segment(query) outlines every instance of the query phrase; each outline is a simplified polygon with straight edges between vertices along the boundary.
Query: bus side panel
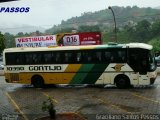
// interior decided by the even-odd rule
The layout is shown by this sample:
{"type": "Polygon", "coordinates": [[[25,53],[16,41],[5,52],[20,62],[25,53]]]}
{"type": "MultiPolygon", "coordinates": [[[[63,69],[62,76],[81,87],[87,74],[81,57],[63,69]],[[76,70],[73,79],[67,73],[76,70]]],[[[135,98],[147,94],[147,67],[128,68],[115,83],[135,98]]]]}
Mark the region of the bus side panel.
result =
{"type": "Polygon", "coordinates": [[[43,73],[43,77],[45,85],[46,84],[65,84],[62,78],[62,73],[60,72],[58,73],[52,72],[48,73],[43,73]]]}
{"type": "Polygon", "coordinates": [[[129,73],[125,73],[129,76],[130,80],[130,84],[133,85],[138,85],[139,83],[139,78],[138,80],[139,74],[138,76],[137,72],[131,72],[129,73]]]}
{"type": "Polygon", "coordinates": [[[43,78],[45,82],[45,84],[69,84],[77,72],[80,68],[81,66],[81,64],[63,64],[63,68],[62,71],[58,72],[53,72],[45,73],[43,74],[43,78]]]}
{"type": "MultiPolygon", "coordinates": [[[[103,76],[102,78],[101,76],[108,65],[104,64],[83,64],[80,68],[79,70],[73,78],[70,83],[71,84],[95,84],[97,80],[101,80],[101,78],[103,82],[103,76]]],[[[102,82],[101,82],[102,85],[104,83],[102,82]]]]}
{"type": "Polygon", "coordinates": [[[27,84],[31,84],[31,80],[32,76],[36,73],[19,73],[19,82],[22,83],[27,84]]]}
{"type": "Polygon", "coordinates": [[[113,78],[113,75],[110,73],[104,72],[103,75],[104,80],[103,78],[103,84],[111,84],[111,78],[113,78]]]}
{"type": "MultiPolygon", "coordinates": [[[[78,72],[82,66],[82,64],[68,64],[67,68],[65,70],[62,74],[63,78],[62,77],[63,81],[63,84],[70,84],[74,77],[75,76],[79,73],[78,72]]],[[[78,82],[75,82],[75,84],[78,84],[78,82]]],[[[76,78],[79,79],[79,78],[80,77],[76,78]]]]}
{"type": "Polygon", "coordinates": [[[10,73],[6,73],[4,74],[6,82],[10,83],[11,82],[10,73]]]}

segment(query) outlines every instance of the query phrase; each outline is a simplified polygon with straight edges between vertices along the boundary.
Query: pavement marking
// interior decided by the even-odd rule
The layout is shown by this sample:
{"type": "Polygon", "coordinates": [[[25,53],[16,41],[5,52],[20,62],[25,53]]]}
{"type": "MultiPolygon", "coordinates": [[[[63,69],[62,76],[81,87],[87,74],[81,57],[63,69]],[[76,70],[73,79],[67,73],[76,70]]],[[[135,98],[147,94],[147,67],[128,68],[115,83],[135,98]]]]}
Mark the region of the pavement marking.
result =
{"type": "Polygon", "coordinates": [[[96,98],[96,99],[105,104],[111,105],[111,107],[118,109],[129,114],[132,114],[132,112],[130,112],[125,109],[120,108],[118,105],[113,104],[109,101],[104,100],[101,98],[96,98]]]}
{"type": "Polygon", "coordinates": [[[25,120],[29,120],[27,117],[24,113],[24,112],[20,110],[20,108],[10,95],[7,93],[5,93],[6,95],[12,103],[13,105],[18,111],[22,116],[24,119],[25,120]]]}
{"type": "Polygon", "coordinates": [[[51,98],[53,102],[58,103],[58,101],[52,97],[47,94],[48,93],[42,92],[44,96],[45,94],[46,97],[50,97],[51,98]]]}
{"type": "Polygon", "coordinates": [[[135,93],[132,93],[132,95],[144,100],[152,102],[159,103],[160,105],[160,101],[154,100],[140,95],[135,93]]]}
{"type": "Polygon", "coordinates": [[[85,117],[77,112],[73,112],[77,115],[80,116],[83,120],[87,120],[85,117]]]}

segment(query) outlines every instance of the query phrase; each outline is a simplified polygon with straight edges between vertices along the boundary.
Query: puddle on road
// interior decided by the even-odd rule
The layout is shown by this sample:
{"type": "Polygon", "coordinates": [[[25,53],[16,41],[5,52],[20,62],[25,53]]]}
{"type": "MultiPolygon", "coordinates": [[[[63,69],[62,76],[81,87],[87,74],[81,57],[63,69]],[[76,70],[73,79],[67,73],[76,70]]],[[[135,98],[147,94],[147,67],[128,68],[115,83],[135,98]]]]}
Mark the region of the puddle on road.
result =
{"type": "Polygon", "coordinates": [[[100,105],[104,105],[101,103],[97,104],[86,104],[80,107],[77,111],[78,112],[84,109],[92,108],[100,105]]]}
{"type": "Polygon", "coordinates": [[[141,108],[139,107],[133,107],[119,104],[116,104],[116,106],[118,106],[120,108],[125,110],[129,112],[140,112],[141,110],[141,108]]]}
{"type": "Polygon", "coordinates": [[[26,86],[21,84],[16,84],[14,85],[10,85],[5,88],[7,90],[5,91],[12,92],[13,92],[17,90],[18,89],[24,88],[26,86]]]}

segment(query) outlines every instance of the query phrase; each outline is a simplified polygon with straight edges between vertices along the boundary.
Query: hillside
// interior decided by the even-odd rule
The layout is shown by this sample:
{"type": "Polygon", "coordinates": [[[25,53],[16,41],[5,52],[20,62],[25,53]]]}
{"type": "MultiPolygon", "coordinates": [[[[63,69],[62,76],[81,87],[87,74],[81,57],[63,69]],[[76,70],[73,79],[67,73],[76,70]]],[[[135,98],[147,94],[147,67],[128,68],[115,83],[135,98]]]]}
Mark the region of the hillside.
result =
{"type": "Polygon", "coordinates": [[[45,31],[45,28],[41,27],[32,26],[28,25],[23,25],[19,26],[13,26],[13,28],[8,28],[2,29],[4,28],[0,26],[0,29],[2,33],[7,33],[7,32],[11,34],[14,34],[15,35],[19,33],[19,32],[28,33],[34,32],[38,30],[38,31],[43,32],[45,31]]]}
{"type": "MultiPolygon", "coordinates": [[[[73,17],[67,20],[66,21],[62,20],[60,25],[55,26],[45,31],[48,33],[52,33],[59,28],[72,28],[70,27],[77,29],[79,26],[86,25],[90,26],[95,25],[103,26],[101,30],[103,30],[104,27],[113,27],[113,17],[112,13],[110,9],[106,9],[102,10],[94,12],[86,12],[81,15],[82,16],[77,17],[73,17]]],[[[150,22],[155,21],[155,19],[159,19],[160,17],[160,9],[154,9],[149,7],[147,8],[140,8],[136,6],[130,7],[131,6],[126,7],[122,7],[114,6],[112,8],[115,14],[116,22],[118,27],[120,27],[125,25],[129,23],[131,23],[133,24],[145,19],[149,21],[150,22]]]]}

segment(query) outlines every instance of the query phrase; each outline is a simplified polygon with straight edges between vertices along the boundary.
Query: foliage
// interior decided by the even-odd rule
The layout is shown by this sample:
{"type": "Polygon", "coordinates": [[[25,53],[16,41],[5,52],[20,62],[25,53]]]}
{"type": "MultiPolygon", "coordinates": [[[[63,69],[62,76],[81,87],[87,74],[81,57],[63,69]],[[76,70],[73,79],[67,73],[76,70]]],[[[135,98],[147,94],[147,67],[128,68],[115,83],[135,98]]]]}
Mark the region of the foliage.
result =
{"type": "Polygon", "coordinates": [[[9,33],[5,33],[4,35],[5,39],[5,42],[6,48],[15,47],[15,36],[9,33]]]}
{"type": "Polygon", "coordinates": [[[147,43],[153,45],[153,50],[156,52],[160,52],[160,37],[156,37],[158,38],[154,38],[150,41],[147,43]]]}
{"type": "Polygon", "coordinates": [[[152,24],[152,36],[155,36],[156,37],[160,35],[160,20],[158,20],[152,24]]]}
{"type": "Polygon", "coordinates": [[[99,26],[97,25],[89,26],[85,25],[87,26],[82,25],[84,26],[79,26],[78,31],[79,32],[99,32],[100,30],[99,26]]]}
{"type": "Polygon", "coordinates": [[[135,38],[138,39],[139,42],[144,42],[144,43],[148,41],[150,38],[151,40],[151,25],[147,20],[143,20],[139,22],[138,23],[135,27],[136,28],[135,33],[135,38]]]}
{"type": "MultiPolygon", "coordinates": [[[[112,13],[109,9],[106,9],[102,10],[94,12],[86,12],[81,15],[82,16],[77,17],[73,17],[65,21],[63,19],[60,25],[54,26],[50,29],[50,33],[57,28],[65,28],[72,27],[75,29],[79,27],[79,26],[98,25],[102,24],[104,26],[108,26],[112,24],[113,24],[113,17],[112,13]]],[[[160,17],[156,15],[159,15],[160,11],[159,9],[153,9],[149,7],[147,8],[140,8],[136,6],[130,7],[131,6],[125,7],[112,6],[113,12],[114,10],[117,26],[124,26],[128,21],[132,21],[136,23],[137,22],[144,20],[144,19],[150,22],[152,22],[156,19],[160,18],[160,17]]],[[[45,32],[48,33],[48,30],[45,32]]]]}
{"type": "Polygon", "coordinates": [[[0,53],[2,53],[5,48],[5,39],[3,33],[2,35],[0,31],[0,53]]]}
{"type": "Polygon", "coordinates": [[[50,109],[54,109],[55,105],[54,107],[54,103],[52,99],[52,98],[49,97],[47,100],[48,101],[43,101],[42,106],[42,111],[49,111],[50,109]]]}
{"type": "Polygon", "coordinates": [[[43,101],[42,106],[42,111],[47,111],[49,114],[51,118],[55,118],[56,111],[55,108],[55,104],[54,106],[55,103],[52,99],[51,97],[48,97],[47,101],[43,101]]]}

